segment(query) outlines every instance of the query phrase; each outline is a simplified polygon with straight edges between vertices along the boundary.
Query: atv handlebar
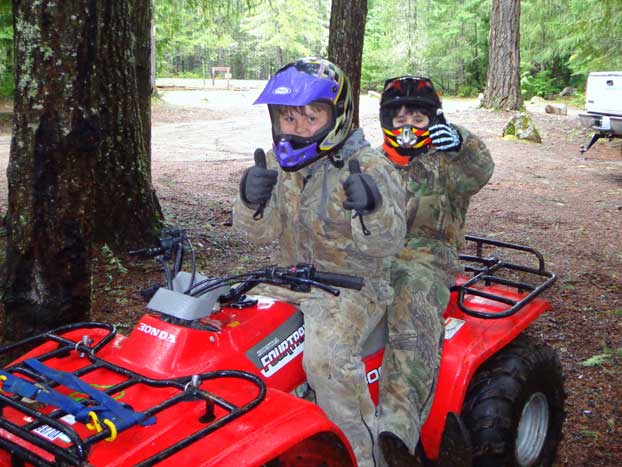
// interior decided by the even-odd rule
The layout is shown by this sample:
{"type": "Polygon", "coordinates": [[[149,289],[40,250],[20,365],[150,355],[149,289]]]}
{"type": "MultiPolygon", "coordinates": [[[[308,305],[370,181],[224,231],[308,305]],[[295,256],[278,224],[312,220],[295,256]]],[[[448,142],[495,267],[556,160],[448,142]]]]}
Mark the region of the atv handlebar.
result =
{"type": "Polygon", "coordinates": [[[153,247],[151,248],[145,248],[134,250],[130,250],[128,253],[129,256],[146,257],[153,257],[164,254],[165,250],[161,247],[153,247]]]}
{"type": "MultiPolygon", "coordinates": [[[[307,292],[313,287],[317,287],[338,297],[340,291],[335,287],[361,290],[364,284],[362,277],[330,272],[317,271],[313,265],[304,263],[286,267],[272,266],[246,273],[221,277],[206,277],[196,272],[196,260],[191,242],[183,229],[168,229],[162,231],[158,237],[158,246],[133,250],[127,253],[132,256],[147,257],[154,257],[163,267],[166,279],[166,288],[194,297],[199,297],[209,293],[220,294],[218,299],[220,303],[231,303],[236,301],[257,285],[263,283],[288,287],[294,291],[307,292]],[[190,249],[192,272],[182,289],[176,279],[181,270],[185,249],[190,249]],[[231,287],[228,293],[222,294],[222,287],[227,285],[231,287]]],[[[141,294],[149,300],[157,291],[160,285],[143,290],[141,294]]]]}
{"type": "Polygon", "coordinates": [[[258,284],[264,283],[268,284],[288,287],[292,290],[299,292],[309,292],[312,287],[316,287],[337,296],[341,293],[336,287],[357,290],[361,290],[365,280],[361,277],[335,273],[316,271],[314,265],[302,263],[295,266],[281,267],[273,266],[239,275],[209,280],[209,285],[203,287],[204,281],[200,282],[193,286],[190,292],[191,296],[199,296],[224,284],[239,284],[226,295],[220,298],[221,303],[228,303],[236,301],[258,284]]]}
{"type": "Polygon", "coordinates": [[[296,285],[302,280],[302,284],[306,283],[317,286],[326,290],[332,293],[332,287],[346,288],[356,290],[361,290],[365,282],[362,277],[336,273],[317,271],[313,265],[304,263],[300,263],[292,267],[280,267],[270,268],[266,270],[266,278],[270,280],[274,278],[296,285]]]}

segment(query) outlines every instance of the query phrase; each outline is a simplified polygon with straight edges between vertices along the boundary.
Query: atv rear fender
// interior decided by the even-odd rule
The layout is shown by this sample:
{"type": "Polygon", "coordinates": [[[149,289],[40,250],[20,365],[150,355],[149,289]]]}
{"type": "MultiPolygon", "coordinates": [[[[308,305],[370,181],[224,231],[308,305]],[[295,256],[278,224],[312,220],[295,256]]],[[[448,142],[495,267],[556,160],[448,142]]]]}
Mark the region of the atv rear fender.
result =
{"type": "MultiPolygon", "coordinates": [[[[482,319],[465,314],[457,304],[457,291],[454,291],[445,314],[446,332],[436,392],[430,413],[422,429],[421,440],[427,457],[433,460],[438,459],[447,414],[451,412],[460,415],[468,386],[474,374],[483,363],[517,337],[540,315],[551,308],[550,303],[537,297],[513,315],[502,319],[482,319]]],[[[470,296],[465,299],[465,303],[468,307],[492,313],[502,311],[508,307],[497,301],[475,296],[470,296]]],[[[488,291],[512,300],[520,300],[525,294],[509,287],[497,285],[486,288],[488,291]]],[[[458,283],[466,279],[460,278],[458,283]]]]}

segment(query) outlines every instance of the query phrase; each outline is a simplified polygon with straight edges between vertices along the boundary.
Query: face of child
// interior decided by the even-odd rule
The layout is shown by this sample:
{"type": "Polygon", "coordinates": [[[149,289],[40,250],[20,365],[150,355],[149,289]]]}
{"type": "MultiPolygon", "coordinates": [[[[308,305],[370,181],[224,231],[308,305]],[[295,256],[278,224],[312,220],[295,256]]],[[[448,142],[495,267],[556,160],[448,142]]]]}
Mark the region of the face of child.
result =
{"type": "Polygon", "coordinates": [[[328,105],[306,105],[303,107],[282,108],[279,117],[279,124],[281,133],[307,138],[314,136],[317,132],[325,127],[329,123],[330,117],[330,111],[328,105]]]}
{"type": "Polygon", "coordinates": [[[406,125],[410,125],[415,127],[419,129],[423,129],[429,126],[430,120],[428,116],[419,109],[407,108],[406,106],[402,106],[392,120],[393,126],[395,128],[401,127],[406,125]]]}

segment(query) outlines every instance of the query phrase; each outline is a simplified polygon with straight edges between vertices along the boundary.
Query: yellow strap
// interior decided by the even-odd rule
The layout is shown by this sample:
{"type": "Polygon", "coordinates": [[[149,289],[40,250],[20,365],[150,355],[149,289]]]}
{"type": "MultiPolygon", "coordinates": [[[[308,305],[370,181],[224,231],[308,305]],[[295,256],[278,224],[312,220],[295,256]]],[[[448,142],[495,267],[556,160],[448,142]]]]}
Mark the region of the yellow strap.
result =
{"type": "Polygon", "coordinates": [[[0,392],[4,392],[2,390],[2,383],[3,381],[7,381],[9,379],[4,375],[0,375],[0,392]]]}

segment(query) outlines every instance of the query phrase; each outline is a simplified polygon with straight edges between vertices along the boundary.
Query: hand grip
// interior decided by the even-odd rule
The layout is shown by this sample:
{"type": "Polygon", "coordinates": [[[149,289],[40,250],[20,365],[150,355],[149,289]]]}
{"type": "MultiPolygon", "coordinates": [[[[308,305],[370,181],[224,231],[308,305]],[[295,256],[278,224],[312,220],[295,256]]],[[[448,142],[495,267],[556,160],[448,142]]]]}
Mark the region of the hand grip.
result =
{"type": "Polygon", "coordinates": [[[357,290],[361,290],[364,284],[364,279],[361,277],[327,272],[315,271],[311,279],[317,282],[337,287],[357,290]]]}
{"type": "Polygon", "coordinates": [[[260,148],[257,148],[254,153],[254,157],[255,165],[258,167],[266,169],[267,167],[266,156],[264,150],[260,148]]]}
{"type": "Polygon", "coordinates": [[[147,257],[156,256],[164,253],[164,249],[160,247],[154,247],[152,248],[147,248],[129,251],[128,254],[130,256],[140,256],[147,257]]]}

